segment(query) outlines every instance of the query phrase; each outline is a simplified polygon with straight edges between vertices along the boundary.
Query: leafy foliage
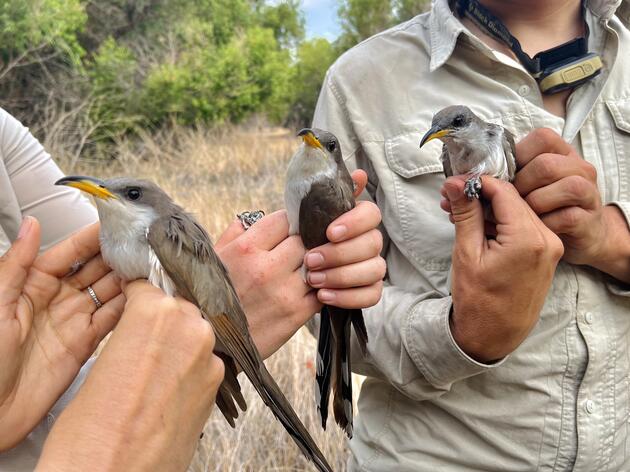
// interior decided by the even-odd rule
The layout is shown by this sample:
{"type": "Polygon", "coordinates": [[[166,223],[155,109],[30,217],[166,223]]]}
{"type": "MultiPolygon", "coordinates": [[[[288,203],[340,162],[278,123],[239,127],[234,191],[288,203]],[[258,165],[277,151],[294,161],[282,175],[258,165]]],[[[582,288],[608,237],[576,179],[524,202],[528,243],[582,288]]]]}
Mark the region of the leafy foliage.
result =
{"type": "Polygon", "coordinates": [[[430,0],[340,0],[339,15],[343,32],[339,42],[342,49],[346,49],[371,36],[390,27],[407,20],[424,11],[430,6],[430,0]]]}
{"type": "Polygon", "coordinates": [[[298,48],[294,82],[295,90],[295,99],[291,111],[290,120],[302,125],[309,125],[317,102],[319,92],[327,70],[337,57],[338,52],[332,43],[323,38],[316,38],[312,40],[303,42],[298,48]]]}
{"type": "Polygon", "coordinates": [[[309,124],[326,70],[343,51],[369,36],[417,13],[427,5],[427,0],[339,0],[339,11],[343,34],[333,43],[321,38],[305,40],[304,21],[299,0],[45,0],[0,0],[0,93],[2,104],[32,125],[47,107],[55,106],[66,116],[82,115],[81,121],[91,123],[87,128],[95,141],[117,137],[147,126],[157,126],[173,120],[182,124],[240,122],[254,115],[265,115],[271,122],[309,124]]]}

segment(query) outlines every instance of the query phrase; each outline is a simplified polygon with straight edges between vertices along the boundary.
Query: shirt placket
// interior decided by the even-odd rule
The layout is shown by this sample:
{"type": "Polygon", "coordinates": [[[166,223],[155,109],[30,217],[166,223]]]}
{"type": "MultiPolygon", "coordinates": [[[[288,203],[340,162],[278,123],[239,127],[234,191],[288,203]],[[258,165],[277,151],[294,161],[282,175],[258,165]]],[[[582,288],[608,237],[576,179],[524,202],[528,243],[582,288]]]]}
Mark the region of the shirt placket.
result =
{"type": "MultiPolygon", "coordinates": [[[[573,279],[571,285],[576,291],[566,299],[574,316],[566,330],[565,337],[567,357],[566,374],[561,387],[562,403],[562,420],[558,438],[556,462],[553,466],[553,471],[578,470],[590,471],[598,470],[612,443],[601,440],[599,432],[604,425],[614,427],[614,392],[613,388],[606,391],[589,379],[585,381],[584,376],[587,366],[593,371],[604,371],[606,364],[598,354],[602,349],[602,336],[598,334],[594,313],[598,310],[586,296],[580,297],[580,293],[584,294],[586,281],[578,268],[570,267],[568,271],[559,272],[556,277],[569,277],[573,279]]],[[[542,96],[534,79],[512,63],[509,58],[494,53],[498,66],[512,69],[505,76],[510,78],[508,83],[502,82],[521,96],[521,103],[512,110],[512,118],[505,125],[513,128],[517,135],[523,136],[531,130],[527,126],[535,128],[546,127],[553,129],[569,141],[574,143],[585,159],[592,163],[599,172],[606,172],[601,162],[592,123],[587,119],[601,90],[604,81],[600,81],[600,87],[589,86],[577,90],[570,100],[566,120],[545,111],[542,96]],[[580,140],[575,140],[577,128],[582,135],[580,140]],[[528,115],[530,124],[526,118],[522,115],[528,115]],[[567,121],[571,126],[567,130],[567,121]]],[[[486,48],[475,39],[471,40],[478,48],[486,48]]],[[[600,190],[604,196],[607,189],[600,186],[600,190]]],[[[613,348],[608,345],[603,351],[613,348]]]]}

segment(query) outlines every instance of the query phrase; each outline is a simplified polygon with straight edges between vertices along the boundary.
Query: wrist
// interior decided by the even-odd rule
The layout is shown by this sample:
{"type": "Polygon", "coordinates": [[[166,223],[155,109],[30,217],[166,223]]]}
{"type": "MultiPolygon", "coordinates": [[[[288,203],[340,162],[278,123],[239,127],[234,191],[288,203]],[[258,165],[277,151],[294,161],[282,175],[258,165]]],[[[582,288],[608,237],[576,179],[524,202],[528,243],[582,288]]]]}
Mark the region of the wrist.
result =
{"type": "Polygon", "coordinates": [[[485,339],[481,337],[477,334],[477,330],[472,327],[470,323],[458,318],[455,314],[454,307],[451,307],[449,322],[451,333],[455,342],[464,353],[477,362],[484,364],[493,364],[509,354],[509,352],[504,353],[492,343],[485,342],[485,339]]]}
{"type": "Polygon", "coordinates": [[[597,254],[588,265],[601,271],[623,282],[630,282],[630,233],[626,219],[617,206],[613,205],[607,205],[602,210],[605,234],[599,250],[597,254]]]}
{"type": "Polygon", "coordinates": [[[115,471],[124,451],[120,446],[124,441],[119,439],[106,428],[93,428],[97,424],[87,414],[80,423],[73,421],[64,421],[63,414],[53,428],[45,442],[43,451],[37,464],[36,471],[59,471],[68,472],[90,470],[115,471]]]}

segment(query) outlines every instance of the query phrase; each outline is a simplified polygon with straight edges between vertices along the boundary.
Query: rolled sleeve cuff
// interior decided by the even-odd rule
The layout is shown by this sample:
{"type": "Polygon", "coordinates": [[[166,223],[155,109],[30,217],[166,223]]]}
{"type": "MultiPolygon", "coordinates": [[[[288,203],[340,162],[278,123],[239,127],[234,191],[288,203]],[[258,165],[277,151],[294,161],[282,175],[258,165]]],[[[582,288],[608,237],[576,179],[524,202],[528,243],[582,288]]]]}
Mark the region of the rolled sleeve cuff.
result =
{"type": "Polygon", "coordinates": [[[620,201],[615,201],[608,204],[618,207],[624,216],[630,228],[630,202],[620,201]]]}
{"type": "Polygon", "coordinates": [[[452,303],[451,296],[438,299],[426,300],[411,307],[408,316],[407,324],[404,335],[408,351],[412,359],[424,376],[434,387],[448,389],[452,383],[470,377],[480,374],[497,367],[504,363],[507,357],[491,364],[483,364],[471,358],[458,346],[451,332],[449,320],[452,303]]]}
{"type": "MultiPolygon", "coordinates": [[[[606,285],[610,292],[616,295],[624,297],[630,297],[630,284],[620,281],[611,277],[607,277],[606,285]]],[[[615,201],[608,204],[618,207],[624,217],[630,229],[630,202],[622,201],[615,201]]]]}

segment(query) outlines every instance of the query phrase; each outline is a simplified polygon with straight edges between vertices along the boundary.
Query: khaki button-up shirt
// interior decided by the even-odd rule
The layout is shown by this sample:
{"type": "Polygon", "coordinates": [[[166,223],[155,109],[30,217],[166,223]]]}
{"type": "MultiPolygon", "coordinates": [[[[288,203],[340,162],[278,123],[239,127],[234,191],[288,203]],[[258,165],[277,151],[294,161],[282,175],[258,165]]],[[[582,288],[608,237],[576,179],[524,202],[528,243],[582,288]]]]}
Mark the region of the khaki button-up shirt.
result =
{"type": "Polygon", "coordinates": [[[560,263],[536,327],[518,349],[495,366],[475,362],[456,345],[449,330],[450,299],[448,281],[454,231],[439,203],[443,178],[439,142],[432,142],[419,150],[419,142],[436,111],[448,105],[466,104],[484,119],[505,125],[520,139],[535,128],[548,127],[563,135],[598,170],[598,185],[604,204],[617,204],[628,218],[630,211],[630,2],[587,1],[587,18],[591,32],[589,50],[600,52],[604,66],[602,74],[574,91],[568,102],[566,120],[546,112],[537,84],[517,61],[486,46],[466,29],[451,11],[446,0],[435,0],[431,11],[361,43],[339,59],[326,76],[313,124],[337,134],[348,166],[367,169],[369,177],[368,194],[382,209],[384,230],[390,241],[386,248],[388,275],[381,303],[365,311],[369,340],[369,356],[356,363],[358,371],[368,376],[360,395],[349,470],[382,471],[607,471],[630,470],[630,300],[625,286],[588,267],[560,263]]]}

